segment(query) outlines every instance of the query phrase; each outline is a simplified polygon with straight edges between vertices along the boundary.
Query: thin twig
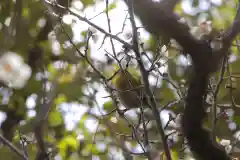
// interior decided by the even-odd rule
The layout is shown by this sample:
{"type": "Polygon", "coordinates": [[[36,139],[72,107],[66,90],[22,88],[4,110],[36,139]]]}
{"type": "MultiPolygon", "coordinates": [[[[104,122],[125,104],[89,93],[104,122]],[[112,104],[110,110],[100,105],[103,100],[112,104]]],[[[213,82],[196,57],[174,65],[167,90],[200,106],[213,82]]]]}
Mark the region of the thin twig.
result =
{"type": "Polygon", "coordinates": [[[60,7],[58,8],[64,9],[71,14],[75,16],[80,20],[84,22],[85,22],[91,26],[95,28],[99,31],[106,35],[107,36],[118,41],[123,44],[129,48],[132,48],[132,45],[131,45],[118,37],[119,36],[113,35],[111,34],[104,30],[104,29],[93,23],[89,20],[86,18],[81,16],[70,9],[65,7],[58,4],[53,4],[52,2],[45,0],[45,4],[46,2],[47,4],[55,7],[60,7]]]}
{"type": "Polygon", "coordinates": [[[226,61],[228,60],[228,56],[225,56],[223,61],[222,64],[221,72],[219,78],[219,79],[216,85],[213,95],[212,113],[212,140],[214,142],[216,142],[216,133],[215,135],[216,130],[217,116],[217,97],[220,89],[220,85],[222,84],[225,71],[226,67],[225,64],[226,66],[226,61]]]}
{"type": "Polygon", "coordinates": [[[4,139],[3,135],[0,134],[0,141],[7,146],[14,152],[25,160],[29,160],[28,159],[24,154],[25,153],[23,153],[16,147],[10,142],[5,138],[4,139]]]}

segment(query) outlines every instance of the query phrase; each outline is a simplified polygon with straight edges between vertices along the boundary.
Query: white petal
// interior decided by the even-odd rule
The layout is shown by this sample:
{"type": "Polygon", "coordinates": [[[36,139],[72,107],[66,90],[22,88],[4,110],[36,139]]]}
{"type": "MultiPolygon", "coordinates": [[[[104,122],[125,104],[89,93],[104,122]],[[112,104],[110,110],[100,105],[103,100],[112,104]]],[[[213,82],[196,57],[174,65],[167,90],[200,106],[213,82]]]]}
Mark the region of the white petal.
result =
{"type": "Polygon", "coordinates": [[[233,146],[229,145],[225,147],[226,152],[229,153],[231,152],[232,148],[232,147],[233,146]]]}
{"type": "Polygon", "coordinates": [[[182,115],[180,114],[179,113],[176,117],[175,122],[177,128],[181,128],[181,123],[182,115]]]}
{"type": "Polygon", "coordinates": [[[183,24],[187,24],[187,22],[184,17],[182,17],[177,21],[183,24]]]}
{"type": "Polygon", "coordinates": [[[31,76],[32,70],[31,72],[31,68],[28,65],[24,64],[23,64],[19,70],[17,75],[16,73],[11,81],[11,87],[18,89],[23,88],[26,84],[28,80],[31,76]]]}
{"type": "Polygon", "coordinates": [[[190,32],[196,39],[200,39],[202,33],[201,32],[200,28],[196,26],[194,28],[193,26],[190,30],[190,32]]]}
{"type": "Polygon", "coordinates": [[[27,81],[22,80],[18,79],[14,80],[16,81],[11,81],[9,85],[9,87],[17,89],[19,89],[23,88],[26,84],[27,81]]]}
{"type": "Polygon", "coordinates": [[[24,64],[21,66],[21,70],[20,75],[23,79],[27,80],[31,77],[32,71],[30,67],[26,64],[24,64]]]}
{"type": "Polygon", "coordinates": [[[23,61],[22,57],[19,55],[13,52],[8,51],[10,52],[5,52],[1,57],[1,59],[18,59],[18,61],[23,61]]]}
{"type": "Polygon", "coordinates": [[[161,48],[161,52],[166,52],[167,50],[166,44],[165,46],[164,44],[161,48]]]}
{"type": "Polygon", "coordinates": [[[176,40],[172,39],[169,41],[171,42],[171,46],[174,48],[182,50],[182,48],[178,43],[176,40]]]}
{"type": "Polygon", "coordinates": [[[230,140],[222,139],[220,142],[221,145],[225,146],[230,145],[230,140]]]}
{"type": "Polygon", "coordinates": [[[8,83],[12,76],[12,75],[7,72],[6,73],[2,65],[0,65],[0,81],[5,82],[3,83],[8,83]]]}
{"type": "Polygon", "coordinates": [[[0,64],[4,65],[5,64],[7,63],[8,64],[13,68],[15,69],[16,68],[20,67],[22,65],[23,61],[22,57],[17,54],[16,54],[12,52],[8,52],[6,53],[0,57],[0,64]]]}

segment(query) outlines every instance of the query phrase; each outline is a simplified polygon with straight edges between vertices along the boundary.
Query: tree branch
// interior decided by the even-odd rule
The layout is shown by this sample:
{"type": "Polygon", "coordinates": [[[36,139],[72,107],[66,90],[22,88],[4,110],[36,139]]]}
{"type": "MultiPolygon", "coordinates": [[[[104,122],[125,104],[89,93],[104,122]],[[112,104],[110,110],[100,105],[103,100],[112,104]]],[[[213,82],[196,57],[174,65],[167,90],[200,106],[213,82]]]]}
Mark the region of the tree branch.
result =
{"type": "Polygon", "coordinates": [[[173,12],[173,11],[175,7],[179,1],[180,0],[161,0],[163,1],[159,2],[162,7],[163,5],[162,9],[163,7],[166,11],[170,11],[173,12]]]}
{"type": "Polygon", "coordinates": [[[28,159],[24,154],[25,153],[23,153],[16,147],[10,142],[6,139],[0,134],[0,141],[7,146],[14,152],[25,160],[29,160],[28,159]]]}
{"type": "Polygon", "coordinates": [[[238,7],[237,11],[233,24],[229,27],[225,33],[224,37],[223,38],[224,47],[223,47],[226,51],[226,48],[229,48],[232,42],[240,31],[240,1],[238,7]]]}
{"type": "MultiPolygon", "coordinates": [[[[162,127],[162,124],[157,107],[152,91],[151,91],[148,79],[148,72],[145,68],[141,58],[141,54],[138,47],[139,46],[138,41],[138,37],[136,24],[134,18],[134,13],[133,2],[129,1],[128,0],[128,5],[130,17],[131,25],[132,23],[133,37],[133,49],[137,58],[138,65],[140,69],[140,71],[142,75],[145,92],[146,92],[149,105],[150,105],[156,121],[158,128],[158,130],[161,136],[161,138],[163,142],[165,153],[168,160],[171,160],[171,156],[168,145],[167,140],[167,136],[166,136],[162,127]]],[[[174,4],[173,6],[175,6],[174,4]]]]}
{"type": "MultiPolygon", "coordinates": [[[[162,2],[154,2],[150,0],[124,0],[128,4],[134,4],[134,13],[139,17],[141,21],[148,31],[156,35],[161,35],[161,33],[166,33],[170,37],[176,40],[182,47],[191,57],[193,62],[195,73],[191,79],[186,100],[186,105],[182,122],[183,132],[188,141],[190,147],[195,156],[200,159],[209,160],[215,159],[222,160],[228,160],[230,159],[226,153],[221,146],[212,142],[209,136],[209,132],[202,127],[202,123],[203,119],[206,115],[203,102],[203,96],[207,88],[208,80],[210,73],[215,72],[224,56],[226,55],[232,41],[240,31],[240,14],[239,8],[235,20],[232,26],[226,33],[223,39],[223,48],[217,50],[213,50],[208,42],[201,40],[197,40],[191,35],[187,26],[178,22],[179,17],[171,11],[173,10],[166,7],[167,0],[165,0],[162,2]]],[[[177,1],[174,1],[175,5],[176,5],[177,1]]],[[[141,65],[139,65],[139,66],[141,70],[141,65]]]]}
{"type": "MultiPolygon", "coordinates": [[[[201,66],[201,70],[211,71],[212,72],[216,70],[215,66],[219,64],[219,60],[214,66],[213,64],[216,54],[213,54],[210,45],[206,42],[202,40],[198,40],[193,37],[189,31],[189,27],[186,25],[179,22],[179,17],[175,14],[169,9],[164,9],[165,7],[164,3],[154,2],[150,0],[125,0],[125,2],[132,1],[134,5],[134,12],[140,19],[148,31],[156,35],[160,35],[164,32],[170,37],[174,39],[183,47],[185,52],[190,54],[193,60],[196,60],[197,63],[203,63],[206,65],[201,66]]],[[[174,0],[175,4],[178,1],[174,0]]],[[[199,65],[194,66],[198,67],[199,65]]]]}

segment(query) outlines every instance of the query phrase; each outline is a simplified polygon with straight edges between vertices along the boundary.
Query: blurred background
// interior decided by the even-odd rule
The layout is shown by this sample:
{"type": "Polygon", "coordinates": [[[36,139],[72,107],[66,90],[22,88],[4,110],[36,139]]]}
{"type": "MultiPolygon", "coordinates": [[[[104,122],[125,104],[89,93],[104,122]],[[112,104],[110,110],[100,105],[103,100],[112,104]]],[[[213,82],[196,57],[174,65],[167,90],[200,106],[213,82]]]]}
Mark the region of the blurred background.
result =
{"type": "MultiPolygon", "coordinates": [[[[129,64],[133,73],[140,75],[133,52],[125,45],[132,42],[132,29],[126,4],[121,0],[23,0],[0,0],[0,7],[0,73],[0,97],[1,101],[0,110],[1,135],[6,139],[28,155],[29,159],[34,159],[38,150],[33,130],[33,122],[37,115],[46,104],[51,108],[47,118],[44,124],[43,135],[51,159],[73,160],[84,159],[139,160],[146,159],[143,144],[146,136],[143,127],[138,120],[139,109],[132,109],[122,114],[119,110],[125,109],[117,99],[111,88],[112,84],[109,79],[114,73],[117,66],[129,64]]],[[[173,159],[191,159],[191,155],[185,144],[183,137],[179,134],[177,118],[184,108],[183,100],[186,94],[189,76],[191,72],[191,62],[188,57],[181,55],[181,50],[169,45],[171,39],[164,34],[160,37],[156,37],[147,32],[136,16],[136,21],[142,60],[146,68],[153,69],[148,78],[156,97],[161,99],[158,105],[159,109],[165,107],[160,113],[168,140],[173,159]]],[[[240,104],[239,76],[238,67],[240,67],[238,37],[231,46],[229,59],[224,68],[224,76],[217,72],[210,80],[210,92],[206,100],[208,115],[204,123],[205,126],[211,128],[213,114],[210,108],[214,106],[217,110],[217,119],[216,134],[218,143],[225,139],[231,147],[231,153],[237,156],[239,151],[238,134],[240,119],[240,104]],[[213,89],[217,86],[218,90],[213,89]]],[[[227,28],[231,25],[235,15],[238,0],[184,0],[175,7],[175,12],[185,19],[190,28],[206,20],[212,21],[212,28],[219,31],[227,28]]],[[[150,119],[151,115],[146,115],[148,120],[147,129],[151,153],[154,159],[164,155],[163,146],[156,128],[156,123],[150,119]]],[[[13,159],[21,159],[21,157],[12,151],[3,143],[0,147],[0,158],[13,159]]]]}

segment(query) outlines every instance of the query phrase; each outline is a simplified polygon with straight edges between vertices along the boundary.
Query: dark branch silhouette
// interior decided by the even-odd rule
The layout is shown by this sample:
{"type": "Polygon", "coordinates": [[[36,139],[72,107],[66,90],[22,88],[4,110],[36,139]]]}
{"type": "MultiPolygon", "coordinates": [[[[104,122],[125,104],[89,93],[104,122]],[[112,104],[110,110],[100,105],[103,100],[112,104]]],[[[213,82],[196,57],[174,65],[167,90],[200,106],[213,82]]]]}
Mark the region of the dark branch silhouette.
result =
{"type": "Polygon", "coordinates": [[[178,22],[179,18],[172,10],[178,1],[176,0],[163,0],[160,2],[154,2],[149,0],[125,0],[126,4],[130,4],[129,1],[131,1],[134,5],[134,12],[139,18],[148,31],[159,36],[164,32],[174,39],[181,45],[185,52],[191,56],[194,68],[194,74],[190,80],[190,84],[186,101],[186,105],[182,122],[182,126],[183,132],[188,141],[188,143],[192,151],[196,158],[204,160],[230,160],[230,158],[221,146],[213,142],[210,138],[209,131],[203,128],[202,123],[203,119],[206,115],[204,107],[203,98],[206,92],[208,81],[210,74],[218,70],[220,62],[222,61],[223,57],[227,55],[229,47],[234,39],[240,31],[240,14],[238,9],[235,19],[231,27],[227,30],[222,38],[223,47],[213,51],[209,43],[203,40],[196,40],[189,32],[189,28],[185,25],[178,22]]]}

